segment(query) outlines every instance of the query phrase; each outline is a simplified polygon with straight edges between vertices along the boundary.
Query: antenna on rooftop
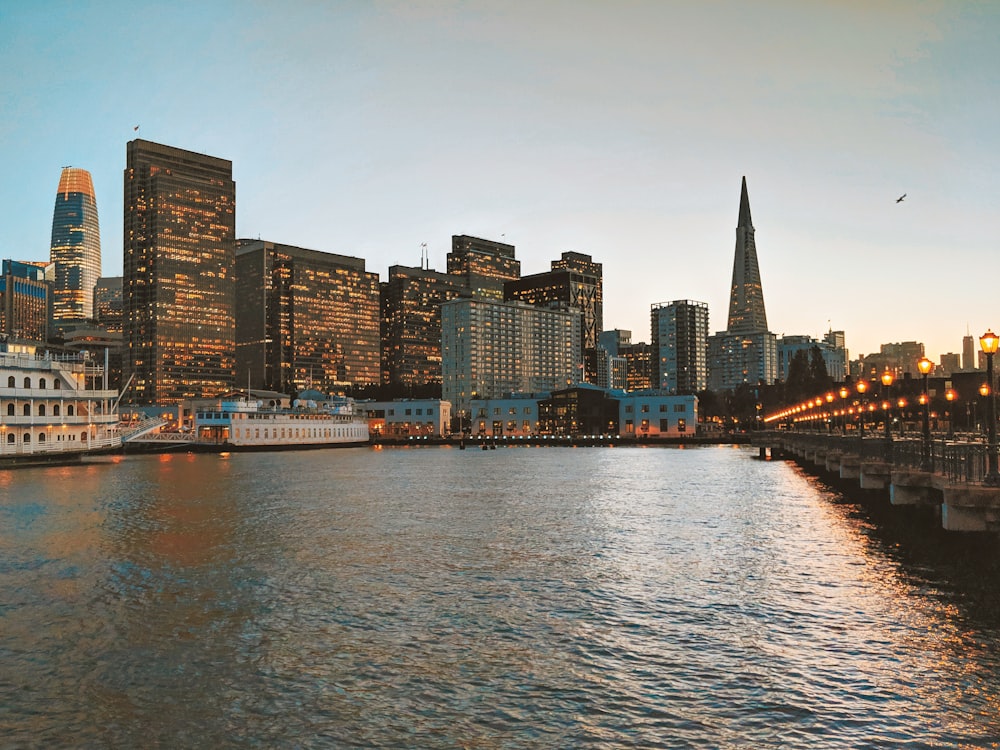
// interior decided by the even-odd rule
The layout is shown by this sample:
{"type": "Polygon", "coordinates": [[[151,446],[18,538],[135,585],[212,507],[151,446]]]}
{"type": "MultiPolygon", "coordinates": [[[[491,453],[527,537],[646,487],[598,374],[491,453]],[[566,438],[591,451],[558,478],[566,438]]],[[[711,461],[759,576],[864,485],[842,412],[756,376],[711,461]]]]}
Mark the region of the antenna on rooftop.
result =
{"type": "Polygon", "coordinates": [[[428,253],[427,243],[421,243],[421,270],[428,270],[429,266],[428,253]]]}

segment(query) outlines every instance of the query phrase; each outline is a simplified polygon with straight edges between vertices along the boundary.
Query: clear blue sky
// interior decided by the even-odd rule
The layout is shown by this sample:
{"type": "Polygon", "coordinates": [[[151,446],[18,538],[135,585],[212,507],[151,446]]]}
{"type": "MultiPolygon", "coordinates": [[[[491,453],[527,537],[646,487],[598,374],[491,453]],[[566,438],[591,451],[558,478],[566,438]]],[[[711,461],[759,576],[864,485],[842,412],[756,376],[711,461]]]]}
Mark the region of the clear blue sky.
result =
{"type": "Polygon", "coordinates": [[[430,266],[443,270],[452,234],[470,234],[514,243],[525,274],[543,271],[565,250],[584,252],[604,264],[605,328],[631,328],[634,340],[649,341],[649,304],[683,298],[708,302],[712,331],[725,329],[741,177],[746,174],[770,326],[775,333],[820,335],[829,327],[845,330],[852,357],[895,341],[922,340],[930,356],[961,351],[961,336],[1000,327],[996,266],[1000,242],[1000,2],[711,2],[550,0],[477,2],[64,2],[0,0],[0,258],[46,259],[59,168],[70,164],[93,172],[101,222],[104,275],[121,275],[122,176],[128,139],[143,138],[233,160],[237,190],[237,234],[361,257],[384,278],[390,264],[420,265],[421,243],[428,243],[430,266]]]}

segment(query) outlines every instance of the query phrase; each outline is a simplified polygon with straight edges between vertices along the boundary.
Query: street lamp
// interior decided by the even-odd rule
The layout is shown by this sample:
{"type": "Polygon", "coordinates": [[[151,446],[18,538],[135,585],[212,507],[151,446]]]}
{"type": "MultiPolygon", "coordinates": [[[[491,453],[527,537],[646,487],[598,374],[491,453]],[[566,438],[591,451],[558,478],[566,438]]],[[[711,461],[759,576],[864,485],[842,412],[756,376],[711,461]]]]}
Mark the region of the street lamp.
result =
{"type": "Polygon", "coordinates": [[[834,425],[832,403],[834,399],[834,395],[832,391],[826,394],[825,399],[827,403],[828,412],[829,416],[829,431],[832,432],[834,425]]]}
{"type": "Polygon", "coordinates": [[[931,454],[931,441],[929,417],[929,405],[928,376],[933,366],[933,362],[925,356],[918,359],[917,366],[922,376],[922,393],[919,401],[923,405],[922,426],[922,446],[921,469],[928,471],[933,471],[933,464],[931,454]]]}
{"type": "Polygon", "coordinates": [[[981,347],[987,358],[987,414],[988,428],[987,473],[984,479],[984,484],[991,486],[1000,485],[1000,474],[998,474],[997,455],[996,414],[994,392],[993,357],[997,351],[1000,338],[989,329],[980,338],[981,347]]]}
{"type": "Polygon", "coordinates": [[[954,408],[953,403],[957,397],[957,393],[954,389],[950,388],[945,391],[945,398],[949,405],[948,416],[949,423],[948,432],[948,438],[949,440],[954,438],[954,408]]]}
{"type": "Polygon", "coordinates": [[[847,428],[847,421],[846,400],[849,394],[849,390],[843,385],[839,390],[839,395],[842,401],[841,415],[842,417],[843,432],[846,436],[847,428]]]}
{"type": "Polygon", "coordinates": [[[864,396],[868,388],[868,383],[863,379],[859,379],[856,386],[857,391],[861,397],[861,401],[859,411],[859,429],[860,437],[864,439],[864,415],[865,401],[864,396]]]}
{"type": "Polygon", "coordinates": [[[892,439],[891,428],[891,389],[894,379],[893,373],[890,370],[886,369],[881,376],[881,380],[884,390],[883,396],[884,400],[883,404],[885,411],[885,439],[887,443],[891,443],[892,439]]]}

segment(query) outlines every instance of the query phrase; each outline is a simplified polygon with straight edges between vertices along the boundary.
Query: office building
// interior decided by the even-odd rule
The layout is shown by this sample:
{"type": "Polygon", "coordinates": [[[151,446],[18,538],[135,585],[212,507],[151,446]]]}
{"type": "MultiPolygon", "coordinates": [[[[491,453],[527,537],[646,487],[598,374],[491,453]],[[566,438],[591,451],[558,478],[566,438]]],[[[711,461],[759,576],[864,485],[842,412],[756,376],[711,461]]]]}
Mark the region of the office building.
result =
{"type": "Polygon", "coordinates": [[[28,342],[45,345],[49,336],[49,322],[51,311],[50,290],[51,284],[46,275],[52,271],[51,264],[43,264],[3,260],[0,270],[0,333],[9,342],[28,342]]]}
{"type": "Polygon", "coordinates": [[[94,289],[94,321],[110,333],[122,334],[123,328],[123,290],[122,277],[103,277],[98,280],[94,289]]]}
{"type": "MultiPolygon", "coordinates": [[[[806,335],[786,335],[777,340],[778,372],[778,378],[787,383],[791,363],[798,352],[803,351],[811,361],[813,349],[818,351],[823,360],[826,371],[833,382],[842,382],[846,375],[846,352],[842,345],[838,348],[830,343],[831,338],[827,336],[821,341],[806,335]]],[[[834,343],[838,340],[833,338],[834,343]]]]}
{"type": "Polygon", "coordinates": [[[381,286],[382,324],[382,371],[384,384],[398,390],[402,396],[413,389],[431,388],[440,393],[441,379],[441,304],[467,292],[463,279],[459,275],[442,273],[430,269],[399,266],[390,266],[387,280],[381,286]]]}
{"type": "Polygon", "coordinates": [[[469,298],[458,298],[442,304],[442,397],[460,411],[467,410],[473,399],[496,398],[505,393],[550,391],[579,382],[583,366],[580,338],[581,316],[577,313],[538,308],[519,302],[469,298]]]}
{"type": "Polygon", "coordinates": [[[235,234],[235,188],[230,161],[138,139],[128,143],[124,183],[123,300],[124,316],[125,380],[132,379],[124,400],[129,403],[167,405],[194,398],[209,398],[231,391],[234,384],[235,350],[234,291],[235,234]]]}
{"type": "Polygon", "coordinates": [[[582,314],[582,346],[584,350],[596,348],[603,328],[603,287],[602,264],[593,262],[590,255],[572,252],[564,252],[559,260],[551,262],[551,271],[525,276],[504,284],[504,298],[508,300],[519,300],[533,305],[550,309],[578,312],[582,314]]]}
{"type": "Polygon", "coordinates": [[[772,384],[777,376],[776,335],[768,331],[760,274],[745,176],[742,181],[727,329],[709,337],[709,388],[714,391],[731,391],[742,385],[772,384]]]}
{"type": "Polygon", "coordinates": [[[656,303],[651,306],[651,347],[656,387],[663,392],[674,395],[694,394],[706,389],[708,380],[707,347],[709,324],[708,307],[706,303],[687,300],[680,300],[667,303],[656,303]]]}
{"type": "Polygon", "coordinates": [[[261,240],[239,240],[236,255],[237,300],[236,311],[236,355],[237,383],[244,384],[249,375],[250,387],[291,394],[310,388],[328,393],[381,384],[379,322],[379,275],[365,271],[365,260],[261,240]]]}
{"type": "Polygon", "coordinates": [[[54,264],[54,280],[52,294],[52,313],[55,320],[85,320],[93,318],[93,292],[101,271],[101,247],[97,206],[91,174],[87,170],[71,167],[64,167],[61,174],[53,214],[50,249],[50,262],[54,264]]]}
{"type": "Polygon", "coordinates": [[[513,245],[464,235],[454,235],[452,239],[452,249],[447,258],[447,272],[462,278],[464,287],[474,296],[502,300],[504,295],[504,283],[520,278],[520,262],[515,259],[515,249],[513,245]]]}

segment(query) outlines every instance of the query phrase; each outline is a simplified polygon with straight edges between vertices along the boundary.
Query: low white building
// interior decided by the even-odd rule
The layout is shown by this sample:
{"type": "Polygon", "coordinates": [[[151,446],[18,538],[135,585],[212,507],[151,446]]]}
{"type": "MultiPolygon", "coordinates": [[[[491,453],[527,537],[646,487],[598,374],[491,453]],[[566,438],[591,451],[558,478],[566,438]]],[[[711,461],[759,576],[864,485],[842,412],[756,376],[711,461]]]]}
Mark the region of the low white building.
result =
{"type": "Polygon", "coordinates": [[[469,411],[461,415],[464,428],[469,429],[472,435],[519,436],[537,435],[539,430],[538,413],[538,399],[549,397],[547,392],[542,394],[512,394],[505,398],[487,399],[476,399],[471,402],[469,411]]]}

